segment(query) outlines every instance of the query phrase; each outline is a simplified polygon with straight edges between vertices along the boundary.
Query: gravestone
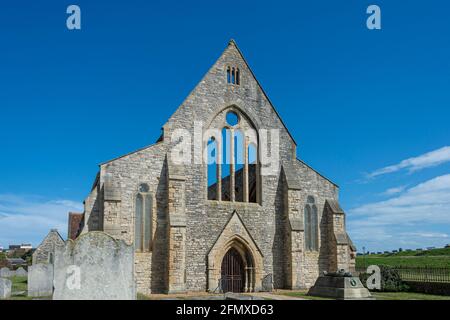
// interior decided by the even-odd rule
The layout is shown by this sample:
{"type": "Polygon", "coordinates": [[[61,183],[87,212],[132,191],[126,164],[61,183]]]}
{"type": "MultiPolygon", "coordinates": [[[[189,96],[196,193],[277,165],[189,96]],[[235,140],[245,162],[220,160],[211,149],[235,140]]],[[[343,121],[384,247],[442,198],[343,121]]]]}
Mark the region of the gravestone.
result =
{"type": "Polygon", "coordinates": [[[22,276],[27,276],[28,274],[26,270],[23,268],[22,267],[18,268],[15,272],[15,276],[19,276],[24,277],[22,276]]]}
{"type": "Polygon", "coordinates": [[[0,278],[0,299],[7,299],[11,297],[12,282],[8,279],[2,278],[0,278]]]}
{"type": "Polygon", "coordinates": [[[4,267],[0,269],[0,278],[9,278],[9,277],[13,276],[12,272],[9,268],[5,267],[4,267]]]}
{"type": "Polygon", "coordinates": [[[134,247],[126,244],[123,240],[117,240],[103,232],[93,231],[80,236],[75,241],[69,240],[65,245],[56,247],[54,265],[55,269],[54,280],[55,288],[53,300],[132,300],[136,299],[135,283],[134,278],[134,247]]]}
{"type": "Polygon", "coordinates": [[[28,274],[28,296],[33,297],[45,297],[52,296],[53,290],[53,265],[49,264],[36,264],[29,267],[28,274]]]}

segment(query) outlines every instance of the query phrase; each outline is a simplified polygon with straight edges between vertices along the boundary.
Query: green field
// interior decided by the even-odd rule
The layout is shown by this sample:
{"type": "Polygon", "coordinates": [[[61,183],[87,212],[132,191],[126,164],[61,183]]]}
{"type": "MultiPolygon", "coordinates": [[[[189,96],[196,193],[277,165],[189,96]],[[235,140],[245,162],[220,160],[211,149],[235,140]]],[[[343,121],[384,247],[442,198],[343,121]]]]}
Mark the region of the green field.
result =
{"type": "Polygon", "coordinates": [[[21,277],[15,276],[10,279],[12,282],[12,293],[15,293],[14,294],[11,298],[11,300],[31,300],[32,298],[27,296],[27,277],[21,277]],[[21,294],[17,294],[17,292],[21,292],[21,294]]]}
{"type": "Polygon", "coordinates": [[[356,268],[363,268],[372,265],[402,266],[407,267],[431,267],[450,268],[450,248],[442,248],[438,249],[434,249],[425,251],[405,251],[394,253],[360,256],[356,257],[356,268]]]}
{"type": "Polygon", "coordinates": [[[15,276],[10,279],[12,282],[12,290],[13,292],[22,291],[27,291],[27,277],[25,277],[15,276]]]}

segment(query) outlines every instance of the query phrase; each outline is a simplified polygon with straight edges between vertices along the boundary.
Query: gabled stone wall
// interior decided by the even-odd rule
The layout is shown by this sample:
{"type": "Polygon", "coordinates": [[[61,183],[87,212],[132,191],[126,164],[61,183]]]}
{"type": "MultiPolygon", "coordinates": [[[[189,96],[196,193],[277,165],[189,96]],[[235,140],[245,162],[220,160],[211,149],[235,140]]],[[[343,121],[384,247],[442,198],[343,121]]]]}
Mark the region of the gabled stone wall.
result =
{"type": "Polygon", "coordinates": [[[63,245],[64,241],[56,229],[52,229],[42,242],[36,249],[33,253],[32,258],[32,264],[51,264],[53,263],[55,248],[58,245],[63,245]]]}
{"type": "MultiPolygon", "coordinates": [[[[325,200],[330,199],[338,200],[338,187],[296,158],[296,144],[233,42],[229,46],[163,127],[163,138],[153,145],[108,162],[101,165],[98,187],[92,192],[87,206],[93,226],[129,243],[134,241],[135,198],[139,184],[147,183],[154,198],[154,238],[151,252],[136,253],[136,281],[138,291],[145,293],[192,291],[204,291],[209,288],[208,277],[207,256],[233,214],[237,212],[250,237],[257,245],[261,253],[262,261],[259,276],[263,278],[273,277],[273,288],[300,288],[312,286],[319,274],[330,267],[330,244],[329,221],[324,212],[325,200]],[[279,129],[280,144],[279,157],[280,163],[274,175],[258,177],[259,192],[257,203],[207,200],[207,166],[194,163],[182,165],[182,178],[169,166],[172,147],[178,142],[170,140],[175,129],[186,129],[193,139],[200,126],[201,133],[210,128],[218,114],[224,114],[229,108],[242,114],[255,129],[279,129]],[[310,253],[304,249],[303,210],[308,195],[315,198],[319,216],[319,251],[310,253]],[[229,66],[239,67],[241,76],[239,86],[227,84],[225,69],[229,66]],[[295,181],[284,179],[281,167],[288,168],[295,181]]],[[[195,149],[192,145],[192,154],[194,159],[195,149]]]]}

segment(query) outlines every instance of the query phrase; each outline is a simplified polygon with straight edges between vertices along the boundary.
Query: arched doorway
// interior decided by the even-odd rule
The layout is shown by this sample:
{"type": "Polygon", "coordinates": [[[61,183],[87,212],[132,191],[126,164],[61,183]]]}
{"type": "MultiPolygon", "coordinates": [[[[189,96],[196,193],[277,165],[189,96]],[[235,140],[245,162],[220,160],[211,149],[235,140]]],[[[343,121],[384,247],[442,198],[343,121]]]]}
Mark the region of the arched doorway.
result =
{"type": "Polygon", "coordinates": [[[208,254],[207,263],[208,291],[213,292],[226,289],[229,290],[235,289],[245,292],[256,292],[262,290],[263,268],[263,255],[253,239],[236,211],[234,211],[219,237],[214,244],[208,254]],[[235,272],[227,272],[227,259],[232,256],[239,266],[243,266],[234,270],[243,274],[242,278],[238,276],[235,272]],[[227,275],[232,275],[236,282],[241,281],[242,285],[235,283],[231,284],[227,275]],[[224,280],[222,283],[222,276],[224,280]]]}
{"type": "Polygon", "coordinates": [[[244,262],[239,252],[235,248],[231,248],[225,255],[222,261],[221,270],[221,284],[223,292],[243,292],[245,287],[245,279],[246,281],[245,272],[245,267],[244,262]]]}

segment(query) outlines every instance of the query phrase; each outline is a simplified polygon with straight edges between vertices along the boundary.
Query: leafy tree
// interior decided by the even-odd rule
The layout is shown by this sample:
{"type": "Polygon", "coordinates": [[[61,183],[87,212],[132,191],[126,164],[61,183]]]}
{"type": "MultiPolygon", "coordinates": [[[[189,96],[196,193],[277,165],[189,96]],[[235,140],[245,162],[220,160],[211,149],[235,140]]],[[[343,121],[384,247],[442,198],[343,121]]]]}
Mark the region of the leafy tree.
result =
{"type": "Polygon", "coordinates": [[[6,254],[2,252],[0,252],[0,268],[7,267],[9,267],[9,262],[8,262],[6,254]]]}

